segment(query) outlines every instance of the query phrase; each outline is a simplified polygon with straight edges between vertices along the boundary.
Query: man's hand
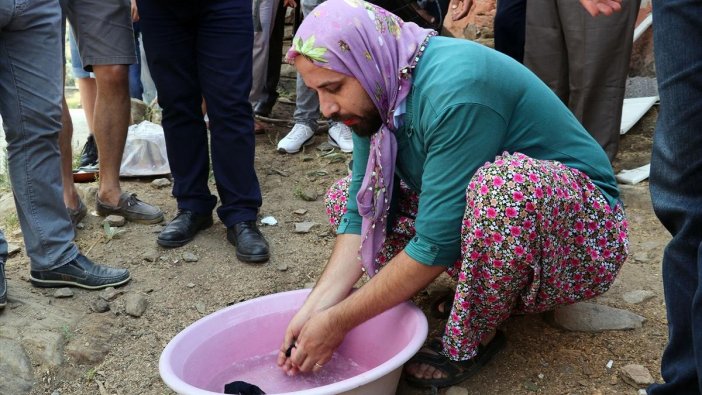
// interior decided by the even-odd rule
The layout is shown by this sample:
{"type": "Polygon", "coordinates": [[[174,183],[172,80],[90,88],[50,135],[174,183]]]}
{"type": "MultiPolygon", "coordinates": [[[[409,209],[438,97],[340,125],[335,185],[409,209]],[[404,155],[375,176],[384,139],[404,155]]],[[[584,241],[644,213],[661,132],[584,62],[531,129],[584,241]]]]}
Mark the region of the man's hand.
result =
{"type": "Polygon", "coordinates": [[[132,22],[138,22],[140,18],[138,12],[137,6],[136,4],[136,0],[131,0],[131,14],[132,22]]]}
{"type": "Polygon", "coordinates": [[[289,358],[286,358],[281,366],[280,361],[281,359],[279,355],[279,364],[287,374],[292,375],[302,372],[318,371],[326,363],[331,359],[334,352],[342,342],[348,331],[348,329],[336,324],[339,323],[333,318],[330,310],[326,310],[312,316],[303,326],[295,342],[295,346],[292,350],[289,358]]]}
{"type": "Polygon", "coordinates": [[[616,12],[621,11],[621,0],[579,0],[583,6],[593,17],[602,14],[609,16],[616,12]]]}
{"type": "Polygon", "coordinates": [[[473,5],[473,0],[450,0],[449,5],[452,21],[456,21],[466,17],[473,5]]]}

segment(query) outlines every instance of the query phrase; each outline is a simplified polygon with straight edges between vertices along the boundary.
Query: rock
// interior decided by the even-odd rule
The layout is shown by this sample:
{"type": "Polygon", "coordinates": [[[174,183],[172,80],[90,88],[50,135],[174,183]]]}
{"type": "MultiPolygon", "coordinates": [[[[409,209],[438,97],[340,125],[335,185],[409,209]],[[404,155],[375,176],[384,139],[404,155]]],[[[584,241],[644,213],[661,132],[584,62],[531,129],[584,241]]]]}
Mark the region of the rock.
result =
{"type": "Polygon", "coordinates": [[[123,294],[123,291],[119,290],[117,290],[113,287],[107,287],[100,293],[99,297],[107,302],[112,301],[122,294],[123,294]]]}
{"type": "Polygon", "coordinates": [[[148,251],[143,254],[143,259],[148,262],[153,262],[157,261],[160,255],[159,251],[155,249],[151,249],[153,250],[148,251]]]}
{"type": "Polygon", "coordinates": [[[592,303],[582,302],[567,306],[557,308],[553,314],[553,323],[557,326],[567,330],[576,331],[593,332],[597,332],[609,330],[620,330],[641,328],[645,318],[628,311],[592,303]]]}
{"type": "Polygon", "coordinates": [[[647,395],[647,393],[646,389],[639,389],[637,395],[647,395]]]}
{"type": "Polygon", "coordinates": [[[636,209],[646,211],[652,211],[652,206],[651,199],[649,190],[647,184],[639,184],[637,185],[619,185],[621,199],[627,209],[636,209]]]}
{"type": "Polygon", "coordinates": [[[65,288],[60,288],[56,290],[53,294],[54,298],[66,298],[73,297],[74,293],[70,288],[64,287],[65,288]]]}
{"type": "Polygon", "coordinates": [[[85,319],[81,320],[80,332],[75,332],[65,347],[65,354],[71,358],[71,363],[80,364],[89,364],[93,365],[101,363],[109,352],[113,344],[113,337],[114,329],[111,322],[105,320],[103,316],[93,315],[88,315],[85,319]]]}
{"type": "Polygon", "coordinates": [[[206,312],[206,307],[204,303],[202,302],[196,302],[194,306],[195,308],[198,312],[199,313],[204,315],[206,312]]]}
{"type": "Polygon", "coordinates": [[[23,234],[21,229],[14,230],[11,234],[13,238],[18,238],[22,237],[23,234]]]}
{"type": "Polygon", "coordinates": [[[149,112],[149,108],[146,103],[138,99],[132,98],[131,101],[131,124],[138,124],[145,120],[147,120],[147,116],[149,112]]]}
{"type": "Polygon", "coordinates": [[[325,152],[331,151],[335,149],[335,147],[328,142],[326,141],[325,141],[321,143],[316,147],[317,150],[325,152]]]}
{"type": "Polygon", "coordinates": [[[294,231],[296,233],[309,233],[311,229],[312,228],[318,224],[314,222],[304,221],[306,222],[295,223],[294,226],[295,226],[294,231]]]}
{"type": "Polygon", "coordinates": [[[635,364],[630,364],[621,368],[621,377],[623,381],[632,386],[636,388],[645,387],[655,382],[648,369],[641,365],[635,364]]]}
{"type": "Polygon", "coordinates": [[[303,215],[307,213],[309,211],[305,209],[298,209],[293,211],[293,213],[297,215],[303,215]]]}
{"type": "Polygon", "coordinates": [[[199,258],[196,254],[189,252],[185,252],[183,255],[183,260],[186,262],[196,262],[200,259],[199,258]]]}
{"type": "Polygon", "coordinates": [[[141,294],[137,293],[131,293],[126,296],[125,302],[125,312],[131,316],[136,317],[141,317],[145,311],[147,307],[147,300],[145,296],[141,294]]]}
{"type": "Polygon", "coordinates": [[[103,223],[107,223],[109,226],[114,227],[120,227],[125,225],[126,221],[124,217],[123,216],[115,215],[109,215],[104,219],[103,223]]]}
{"type": "Polygon", "coordinates": [[[159,178],[157,179],[156,179],[151,182],[151,186],[157,189],[160,189],[168,187],[172,185],[171,181],[169,179],[165,178],[159,178]]]}
{"type": "Polygon", "coordinates": [[[651,259],[650,255],[649,255],[648,251],[639,251],[633,255],[633,262],[636,263],[646,263],[650,261],[651,259]]]}
{"type": "Polygon", "coordinates": [[[316,201],[318,197],[318,195],[316,192],[303,190],[304,191],[300,191],[299,196],[302,200],[309,201],[316,201]]]}
{"type": "Polygon", "coordinates": [[[8,254],[7,257],[9,258],[14,256],[21,251],[21,247],[18,245],[12,243],[8,243],[7,246],[8,251],[7,254],[8,254]]]}
{"type": "Polygon", "coordinates": [[[97,313],[103,313],[109,311],[110,309],[109,303],[103,299],[99,297],[95,299],[94,299],[92,303],[90,305],[91,310],[97,313]]]}
{"type": "Polygon", "coordinates": [[[64,344],[66,340],[63,335],[54,331],[44,330],[38,330],[33,328],[29,328],[23,332],[22,342],[29,353],[42,364],[54,367],[60,366],[64,360],[63,356],[64,344]]]}
{"type": "Polygon", "coordinates": [[[16,215],[16,211],[14,197],[12,192],[8,192],[0,197],[0,218],[7,218],[11,215],[16,215]]]}
{"type": "Polygon", "coordinates": [[[193,283],[190,283],[186,284],[186,287],[190,288],[194,288],[195,286],[195,284],[193,283]]]}
{"type": "Polygon", "coordinates": [[[0,394],[16,394],[18,395],[27,394],[31,391],[34,379],[31,361],[23,347],[16,341],[0,337],[0,377],[3,377],[0,381],[0,394]]]}
{"type": "Polygon", "coordinates": [[[450,387],[446,390],[445,395],[468,395],[469,391],[466,389],[461,387],[455,386],[451,386],[453,387],[450,387]]]}
{"type": "Polygon", "coordinates": [[[317,282],[308,282],[304,284],[304,288],[314,288],[314,287],[316,283],[317,282]]]}
{"type": "Polygon", "coordinates": [[[655,295],[654,291],[644,290],[637,290],[628,292],[623,295],[623,300],[630,304],[636,304],[644,302],[654,297],[655,295]]]}
{"type": "Polygon", "coordinates": [[[283,263],[276,265],[276,269],[280,271],[287,271],[288,269],[288,265],[284,263],[283,263]]]}

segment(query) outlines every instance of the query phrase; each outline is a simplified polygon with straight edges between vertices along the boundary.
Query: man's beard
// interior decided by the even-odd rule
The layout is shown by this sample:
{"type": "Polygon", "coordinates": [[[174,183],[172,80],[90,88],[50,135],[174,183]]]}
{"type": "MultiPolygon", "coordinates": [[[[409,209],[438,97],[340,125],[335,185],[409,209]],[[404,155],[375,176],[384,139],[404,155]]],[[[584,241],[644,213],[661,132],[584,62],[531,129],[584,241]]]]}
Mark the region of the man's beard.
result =
{"type": "Polygon", "coordinates": [[[369,116],[361,118],[358,123],[350,126],[354,133],[362,137],[370,137],[378,131],[382,125],[382,121],[377,111],[375,111],[369,116]]]}

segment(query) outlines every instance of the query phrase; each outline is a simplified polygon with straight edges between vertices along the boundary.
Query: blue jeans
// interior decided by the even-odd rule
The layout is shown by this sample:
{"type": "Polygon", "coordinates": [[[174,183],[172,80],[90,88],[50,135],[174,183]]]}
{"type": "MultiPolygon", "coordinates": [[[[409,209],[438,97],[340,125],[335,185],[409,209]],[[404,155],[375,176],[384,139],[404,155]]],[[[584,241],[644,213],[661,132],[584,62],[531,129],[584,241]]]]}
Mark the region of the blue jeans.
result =
{"type": "Polygon", "coordinates": [[[147,62],[158,91],[159,104],[163,109],[163,124],[169,162],[174,181],[173,193],[180,208],[204,215],[211,213],[217,201],[208,188],[209,156],[207,132],[201,109],[202,97],[206,102],[210,125],[212,163],[217,189],[222,203],[217,212],[225,226],[230,227],[239,222],[255,220],[262,201],[258,180],[254,168],[255,139],[252,108],[248,100],[252,82],[253,27],[251,1],[233,0],[214,0],[203,2],[189,2],[158,0],[138,0],[140,21],[147,62]]]}
{"type": "Polygon", "coordinates": [[[16,1],[0,0],[0,113],[3,119],[7,144],[8,166],[19,220],[32,270],[50,270],[63,265],[76,257],[79,252],[72,242],[75,233],[63,201],[58,135],[61,129],[61,101],[63,92],[62,63],[61,10],[56,0],[32,0],[16,1]]]}
{"type": "Polygon", "coordinates": [[[702,95],[702,46],[698,45],[702,38],[702,3],[698,0],[653,0],[653,8],[655,57],[660,98],[660,109],[654,139],[651,167],[650,188],[655,213],[673,237],[663,253],[663,282],[668,320],[669,340],[663,355],[661,372],[665,383],[652,385],[648,394],[702,394],[702,95]]]}

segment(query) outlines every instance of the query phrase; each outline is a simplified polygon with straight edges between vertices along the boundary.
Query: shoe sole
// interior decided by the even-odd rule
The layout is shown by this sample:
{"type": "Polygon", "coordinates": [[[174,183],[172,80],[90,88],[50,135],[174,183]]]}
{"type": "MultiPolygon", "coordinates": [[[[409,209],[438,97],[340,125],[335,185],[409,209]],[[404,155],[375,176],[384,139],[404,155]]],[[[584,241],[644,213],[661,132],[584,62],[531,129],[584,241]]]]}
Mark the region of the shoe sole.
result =
{"type": "Polygon", "coordinates": [[[175,248],[180,247],[187,244],[193,240],[200,231],[205,230],[209,228],[213,225],[213,221],[211,221],[205,225],[207,226],[203,226],[198,229],[193,237],[185,240],[172,241],[164,240],[157,238],[157,244],[165,248],[175,248]]]}
{"type": "Polygon", "coordinates": [[[124,217],[126,221],[134,223],[145,224],[158,224],[164,220],[163,214],[158,217],[150,219],[149,218],[143,219],[144,218],[135,219],[131,219],[126,216],[122,213],[116,212],[107,213],[96,210],[97,214],[102,217],[106,217],[110,215],[116,215],[124,217]]]}
{"type": "Polygon", "coordinates": [[[303,146],[304,147],[310,145],[313,143],[314,135],[308,139],[304,142],[302,144],[298,150],[294,151],[289,151],[283,148],[279,148],[276,150],[280,153],[285,154],[292,154],[300,152],[303,146]]]}
{"type": "Polygon", "coordinates": [[[330,136],[329,135],[328,142],[329,144],[336,148],[339,148],[342,152],[347,153],[352,153],[353,151],[353,149],[350,150],[342,149],[338,143],[336,142],[337,141],[330,136]]]}
{"type": "Polygon", "coordinates": [[[95,286],[91,286],[79,283],[74,281],[54,280],[42,280],[34,278],[30,274],[30,280],[33,285],[37,287],[46,288],[53,288],[57,287],[70,286],[79,287],[85,289],[94,290],[101,289],[109,287],[116,287],[125,284],[131,280],[131,274],[125,279],[112,283],[95,286]]]}
{"type": "Polygon", "coordinates": [[[237,251],[236,255],[238,259],[239,260],[246,263],[264,263],[268,261],[270,257],[270,254],[256,255],[249,255],[241,254],[237,251]]]}

